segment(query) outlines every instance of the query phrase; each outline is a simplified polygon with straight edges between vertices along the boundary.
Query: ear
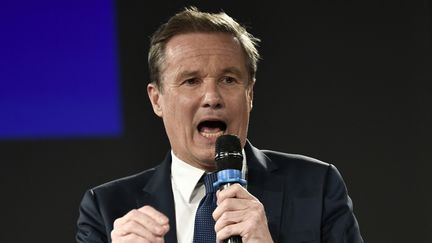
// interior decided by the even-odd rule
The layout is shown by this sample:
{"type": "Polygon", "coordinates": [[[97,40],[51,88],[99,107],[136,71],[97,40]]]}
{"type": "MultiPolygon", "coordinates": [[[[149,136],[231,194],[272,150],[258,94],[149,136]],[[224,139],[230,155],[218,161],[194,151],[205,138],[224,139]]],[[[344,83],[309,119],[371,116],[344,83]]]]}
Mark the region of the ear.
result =
{"type": "Polygon", "coordinates": [[[247,93],[249,100],[249,111],[251,111],[253,107],[253,99],[254,93],[253,89],[254,90],[255,81],[254,79],[250,85],[249,85],[247,93]]]}
{"type": "Polygon", "coordinates": [[[157,116],[162,117],[163,113],[162,107],[161,104],[161,94],[159,89],[154,83],[150,83],[147,87],[147,92],[154,112],[157,116]]]}

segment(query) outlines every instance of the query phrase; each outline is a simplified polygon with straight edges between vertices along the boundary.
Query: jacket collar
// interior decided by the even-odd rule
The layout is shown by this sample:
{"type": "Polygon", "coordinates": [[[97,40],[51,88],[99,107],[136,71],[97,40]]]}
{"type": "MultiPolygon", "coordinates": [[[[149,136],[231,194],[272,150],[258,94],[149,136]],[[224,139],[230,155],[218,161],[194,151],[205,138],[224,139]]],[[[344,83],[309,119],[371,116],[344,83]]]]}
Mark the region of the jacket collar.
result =
{"type": "MultiPolygon", "coordinates": [[[[279,230],[281,219],[281,213],[283,198],[283,192],[284,178],[277,175],[277,166],[261,151],[254,147],[248,140],[244,148],[246,154],[248,169],[247,179],[248,181],[248,191],[257,198],[264,206],[270,231],[274,240],[278,238],[279,230]]],[[[170,229],[165,238],[165,242],[169,243],[173,243],[177,242],[176,233],[176,226],[175,211],[171,180],[171,156],[169,152],[162,163],[156,167],[153,175],[149,181],[143,189],[142,196],[137,199],[137,206],[141,207],[145,205],[152,205],[154,208],[163,213],[169,218],[170,225],[170,229]]]]}
{"type": "Polygon", "coordinates": [[[247,155],[248,173],[247,179],[248,181],[248,191],[258,199],[264,206],[268,222],[269,229],[273,239],[278,239],[280,229],[282,210],[284,184],[285,177],[278,174],[278,167],[270,158],[261,151],[251,145],[249,141],[248,141],[245,147],[246,157],[247,155]]]}

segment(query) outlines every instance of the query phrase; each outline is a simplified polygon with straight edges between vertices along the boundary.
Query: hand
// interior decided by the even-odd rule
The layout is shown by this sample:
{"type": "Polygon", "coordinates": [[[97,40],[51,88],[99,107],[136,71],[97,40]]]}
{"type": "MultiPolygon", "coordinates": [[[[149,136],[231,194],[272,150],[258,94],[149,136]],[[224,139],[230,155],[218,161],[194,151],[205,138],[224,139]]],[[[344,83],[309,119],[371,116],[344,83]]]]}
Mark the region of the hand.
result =
{"type": "Polygon", "coordinates": [[[138,209],[131,210],[124,216],[115,220],[113,229],[111,233],[112,243],[155,243],[164,242],[164,235],[168,232],[169,228],[169,221],[167,217],[152,207],[150,206],[145,206],[138,209]]]}
{"type": "Polygon", "coordinates": [[[243,243],[252,243],[257,242],[262,243],[273,242],[268,228],[266,215],[262,203],[239,184],[235,184],[225,189],[217,192],[217,207],[213,213],[213,217],[216,222],[215,227],[217,242],[219,243],[233,235],[238,235],[242,237],[243,243]]]}

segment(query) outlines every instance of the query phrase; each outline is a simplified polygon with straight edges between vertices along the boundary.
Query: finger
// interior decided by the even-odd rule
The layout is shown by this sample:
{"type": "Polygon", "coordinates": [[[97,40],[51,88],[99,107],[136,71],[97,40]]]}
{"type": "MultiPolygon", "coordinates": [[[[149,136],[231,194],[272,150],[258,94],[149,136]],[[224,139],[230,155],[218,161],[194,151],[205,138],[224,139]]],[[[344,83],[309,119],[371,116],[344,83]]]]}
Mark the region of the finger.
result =
{"type": "MultiPolygon", "coordinates": [[[[169,225],[167,224],[162,225],[157,222],[151,217],[147,214],[140,211],[136,209],[134,209],[127,213],[125,216],[114,221],[114,228],[118,228],[120,229],[126,224],[131,221],[133,221],[140,224],[141,226],[155,235],[162,236],[169,230],[169,225]]],[[[123,231],[125,230],[124,228],[123,231]]],[[[128,233],[130,232],[125,232],[128,233]]]]}
{"type": "Polygon", "coordinates": [[[148,212],[144,211],[143,213],[139,208],[137,215],[134,219],[135,220],[142,225],[153,234],[158,236],[162,236],[166,234],[168,232],[169,228],[168,219],[165,220],[167,221],[161,221],[165,223],[164,224],[160,224],[161,220],[159,219],[154,219],[153,217],[149,216],[148,212]]]}
{"type": "Polygon", "coordinates": [[[216,236],[217,242],[223,241],[224,240],[232,236],[239,235],[237,236],[242,236],[242,230],[245,226],[245,223],[242,222],[240,223],[228,225],[224,227],[218,231],[216,231],[216,236]]]}
{"type": "Polygon", "coordinates": [[[239,211],[231,211],[225,212],[216,220],[215,227],[215,231],[217,232],[228,225],[235,224],[243,221],[245,218],[247,214],[247,212],[246,210],[243,210],[239,211]]]}
{"type": "Polygon", "coordinates": [[[218,192],[217,195],[217,204],[219,204],[224,200],[227,198],[233,198],[252,199],[256,199],[253,195],[249,193],[246,189],[239,184],[234,184],[218,192]]]}
{"type": "Polygon", "coordinates": [[[148,215],[152,218],[157,222],[162,225],[167,224],[169,223],[169,219],[162,213],[153,208],[153,207],[147,205],[138,209],[139,211],[144,213],[148,215]]]}
{"type": "Polygon", "coordinates": [[[217,206],[212,215],[216,222],[220,218],[224,212],[233,211],[245,210],[249,208],[254,201],[245,199],[232,198],[228,198],[226,199],[225,199],[217,206]]]}
{"type": "Polygon", "coordinates": [[[150,230],[139,223],[135,221],[128,221],[128,222],[114,229],[111,233],[112,238],[115,239],[123,239],[123,237],[130,235],[135,235],[152,242],[158,241],[158,237],[159,238],[163,237],[161,235],[157,235],[151,232],[150,230]]]}
{"type": "Polygon", "coordinates": [[[249,214],[245,219],[237,223],[227,225],[221,228],[216,231],[216,237],[218,241],[227,239],[231,236],[237,235],[241,237],[244,242],[272,242],[270,233],[268,229],[267,220],[259,220],[259,218],[256,218],[256,215],[249,218],[249,214]]]}

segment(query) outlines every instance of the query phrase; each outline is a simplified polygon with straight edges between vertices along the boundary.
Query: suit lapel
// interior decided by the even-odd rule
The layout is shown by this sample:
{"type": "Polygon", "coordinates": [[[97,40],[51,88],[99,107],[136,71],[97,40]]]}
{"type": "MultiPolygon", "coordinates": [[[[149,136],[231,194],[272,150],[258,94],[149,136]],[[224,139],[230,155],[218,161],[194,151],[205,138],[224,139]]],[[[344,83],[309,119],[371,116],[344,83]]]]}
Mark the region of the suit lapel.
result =
{"type": "Polygon", "coordinates": [[[264,206],[271,235],[275,240],[279,238],[281,219],[283,196],[284,177],[276,175],[277,167],[264,153],[254,147],[248,142],[245,147],[245,149],[248,167],[248,173],[247,177],[248,183],[248,191],[257,198],[264,206]]]}
{"type": "Polygon", "coordinates": [[[137,204],[138,208],[139,208],[145,205],[150,205],[167,216],[169,219],[170,229],[165,236],[165,242],[170,243],[177,243],[176,232],[176,226],[175,211],[173,195],[171,183],[171,156],[169,152],[163,162],[159,166],[155,168],[155,171],[152,177],[143,189],[141,194],[137,200],[137,204]]]}
{"type": "MultiPolygon", "coordinates": [[[[278,239],[280,229],[283,195],[284,177],[276,175],[277,167],[264,153],[257,149],[247,142],[245,149],[248,167],[248,172],[247,176],[248,184],[248,191],[257,198],[264,206],[270,231],[272,235],[273,239],[278,239]]],[[[176,232],[176,225],[174,201],[171,183],[171,156],[169,152],[164,160],[159,166],[155,168],[155,172],[150,180],[146,185],[137,200],[138,209],[145,205],[151,205],[168,217],[170,222],[170,229],[165,238],[165,242],[170,243],[177,243],[176,232]]]]}

